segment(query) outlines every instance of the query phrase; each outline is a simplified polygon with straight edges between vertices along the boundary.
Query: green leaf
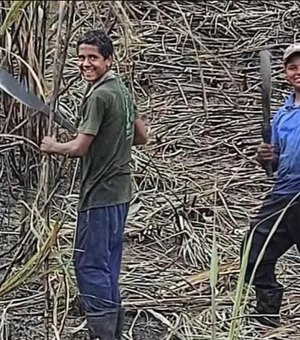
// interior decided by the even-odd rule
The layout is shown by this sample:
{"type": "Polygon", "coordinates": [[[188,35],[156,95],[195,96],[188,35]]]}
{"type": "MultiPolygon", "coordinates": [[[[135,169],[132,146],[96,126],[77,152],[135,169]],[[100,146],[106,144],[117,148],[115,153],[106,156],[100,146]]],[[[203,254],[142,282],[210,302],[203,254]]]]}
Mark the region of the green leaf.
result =
{"type": "Polygon", "coordinates": [[[30,1],[14,1],[9,11],[6,16],[2,25],[0,29],[0,34],[4,34],[5,31],[10,28],[10,27],[13,23],[17,22],[21,14],[22,9],[23,10],[29,5],[30,1]]]}

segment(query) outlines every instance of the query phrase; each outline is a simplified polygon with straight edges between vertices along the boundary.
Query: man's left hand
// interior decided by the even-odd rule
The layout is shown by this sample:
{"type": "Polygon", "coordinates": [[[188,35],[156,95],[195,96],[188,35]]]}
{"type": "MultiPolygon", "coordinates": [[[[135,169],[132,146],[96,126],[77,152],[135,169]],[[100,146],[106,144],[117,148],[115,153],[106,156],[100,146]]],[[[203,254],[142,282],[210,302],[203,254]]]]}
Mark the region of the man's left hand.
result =
{"type": "Polygon", "coordinates": [[[42,152],[49,154],[51,154],[55,152],[55,148],[54,147],[57,142],[57,141],[55,137],[51,137],[47,136],[45,137],[44,137],[41,143],[41,144],[40,148],[42,152]]]}

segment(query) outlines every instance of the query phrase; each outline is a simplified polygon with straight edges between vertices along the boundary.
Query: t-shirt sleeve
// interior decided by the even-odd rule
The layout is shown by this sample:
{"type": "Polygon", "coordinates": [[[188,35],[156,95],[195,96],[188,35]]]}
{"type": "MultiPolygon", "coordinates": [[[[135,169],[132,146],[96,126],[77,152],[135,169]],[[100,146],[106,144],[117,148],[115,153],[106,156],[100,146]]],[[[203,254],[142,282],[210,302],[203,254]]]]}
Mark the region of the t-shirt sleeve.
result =
{"type": "Polygon", "coordinates": [[[106,109],[106,99],[104,95],[98,94],[92,94],[90,98],[88,98],[84,112],[79,125],[78,130],[80,133],[92,135],[96,136],[103,121],[106,109]]]}

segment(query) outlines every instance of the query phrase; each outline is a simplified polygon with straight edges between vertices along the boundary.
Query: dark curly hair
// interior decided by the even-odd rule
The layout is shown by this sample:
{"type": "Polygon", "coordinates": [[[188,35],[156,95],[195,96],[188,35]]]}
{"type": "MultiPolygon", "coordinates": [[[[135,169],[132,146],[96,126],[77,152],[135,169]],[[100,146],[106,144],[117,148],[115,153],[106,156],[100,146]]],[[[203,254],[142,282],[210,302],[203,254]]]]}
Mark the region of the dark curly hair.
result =
{"type": "Polygon", "coordinates": [[[113,55],[114,51],[112,40],[110,38],[104,31],[100,30],[92,30],[85,33],[85,34],[80,37],[77,43],[77,49],[78,51],[80,45],[85,44],[97,46],[99,53],[106,59],[113,55]]]}

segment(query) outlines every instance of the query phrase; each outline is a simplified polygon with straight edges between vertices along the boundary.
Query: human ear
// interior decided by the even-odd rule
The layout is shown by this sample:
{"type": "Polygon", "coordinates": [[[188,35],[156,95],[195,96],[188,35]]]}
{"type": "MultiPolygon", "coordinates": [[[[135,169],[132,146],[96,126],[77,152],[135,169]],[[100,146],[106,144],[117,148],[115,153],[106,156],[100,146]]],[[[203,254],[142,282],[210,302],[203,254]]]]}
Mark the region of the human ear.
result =
{"type": "Polygon", "coordinates": [[[108,57],[106,61],[106,65],[107,69],[111,68],[112,64],[112,57],[110,57],[112,56],[108,57]]]}

